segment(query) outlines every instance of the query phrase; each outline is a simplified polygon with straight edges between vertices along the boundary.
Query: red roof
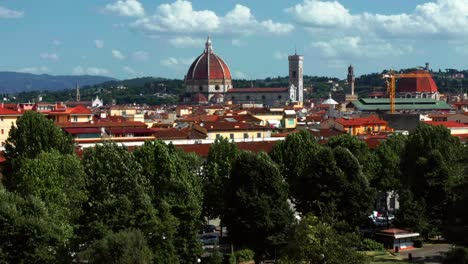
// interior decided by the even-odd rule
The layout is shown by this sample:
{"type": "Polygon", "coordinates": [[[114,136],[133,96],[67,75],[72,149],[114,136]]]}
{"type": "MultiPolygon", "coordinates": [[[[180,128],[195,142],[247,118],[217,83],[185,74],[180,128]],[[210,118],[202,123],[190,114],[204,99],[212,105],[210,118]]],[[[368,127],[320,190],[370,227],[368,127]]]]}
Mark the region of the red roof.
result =
{"type": "Polygon", "coordinates": [[[290,89],[288,88],[230,88],[232,89],[228,89],[227,93],[260,93],[271,92],[273,93],[286,92],[290,89]]]}
{"type": "Polygon", "coordinates": [[[468,127],[468,125],[460,123],[453,121],[424,121],[424,123],[429,125],[436,126],[443,126],[449,128],[464,127],[468,127]]]}
{"type": "Polygon", "coordinates": [[[112,122],[108,121],[110,122],[103,122],[83,123],[74,123],[70,122],[56,123],[56,125],[62,128],[90,128],[95,127],[99,128],[104,127],[142,127],[146,128],[147,126],[145,123],[136,121],[128,121],[116,122],[112,122]]]}
{"type": "MultiPolygon", "coordinates": [[[[262,151],[266,152],[270,152],[277,141],[259,141],[257,142],[235,142],[239,149],[247,151],[258,152],[262,151]]],[[[179,148],[188,153],[192,152],[202,157],[207,157],[209,152],[210,144],[193,144],[189,145],[175,145],[175,147],[179,148]]]]}
{"type": "Polygon", "coordinates": [[[369,117],[365,117],[350,119],[339,118],[335,120],[336,122],[341,124],[344,126],[355,126],[374,125],[385,125],[388,123],[387,122],[375,116],[371,116],[369,117]]]}
{"type": "Polygon", "coordinates": [[[69,114],[80,115],[92,115],[92,111],[82,105],[78,105],[78,106],[68,109],[68,111],[67,112],[71,113],[69,114]]]}
{"type": "Polygon", "coordinates": [[[11,109],[0,107],[0,115],[21,115],[23,114],[19,111],[16,111],[11,109]]]}
{"type": "Polygon", "coordinates": [[[203,122],[203,128],[204,128],[208,131],[222,131],[241,130],[263,130],[270,129],[267,127],[249,123],[235,122],[203,122]]]}
{"type": "Polygon", "coordinates": [[[186,80],[197,80],[220,79],[231,79],[231,74],[229,69],[225,62],[218,56],[212,52],[206,51],[202,54],[192,63],[186,76],[186,80]]]}
{"type": "Polygon", "coordinates": [[[218,120],[219,118],[219,116],[215,115],[194,115],[192,116],[187,116],[184,118],[179,119],[179,121],[188,122],[204,122],[208,121],[213,122],[218,120]]]}
{"type": "Polygon", "coordinates": [[[73,135],[82,134],[100,134],[101,132],[102,131],[98,128],[64,128],[65,131],[73,135]]]}
{"type": "Polygon", "coordinates": [[[201,94],[202,93],[198,93],[193,96],[192,101],[196,103],[207,103],[208,101],[208,100],[205,95],[201,94]]]}
{"type": "Polygon", "coordinates": [[[109,133],[114,134],[122,134],[133,133],[153,135],[154,131],[148,128],[138,127],[134,128],[130,128],[126,127],[124,128],[108,128],[106,129],[109,133]]]}
{"type": "Polygon", "coordinates": [[[438,92],[438,88],[431,75],[431,74],[426,71],[422,70],[411,71],[411,73],[421,74],[425,77],[410,77],[400,78],[397,82],[396,88],[397,92],[404,93],[413,93],[417,92],[422,93],[434,93],[438,92]]]}

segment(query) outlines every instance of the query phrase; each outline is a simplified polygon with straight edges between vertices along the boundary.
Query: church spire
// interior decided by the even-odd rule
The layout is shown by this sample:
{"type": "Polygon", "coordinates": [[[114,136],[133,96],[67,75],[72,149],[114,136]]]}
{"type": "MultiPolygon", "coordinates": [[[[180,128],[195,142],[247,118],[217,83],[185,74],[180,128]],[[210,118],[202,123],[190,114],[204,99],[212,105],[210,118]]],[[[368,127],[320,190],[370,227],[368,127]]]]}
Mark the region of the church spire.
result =
{"type": "Polygon", "coordinates": [[[208,53],[212,53],[212,46],[211,37],[212,36],[208,35],[207,40],[205,44],[207,54],[208,53]]]}

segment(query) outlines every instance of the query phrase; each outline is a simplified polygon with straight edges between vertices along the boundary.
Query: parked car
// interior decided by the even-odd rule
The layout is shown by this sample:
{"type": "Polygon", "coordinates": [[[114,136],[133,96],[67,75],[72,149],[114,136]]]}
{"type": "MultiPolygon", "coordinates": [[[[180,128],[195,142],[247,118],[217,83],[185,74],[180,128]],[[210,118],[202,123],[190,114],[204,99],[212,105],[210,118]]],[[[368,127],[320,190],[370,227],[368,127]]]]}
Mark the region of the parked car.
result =
{"type": "Polygon", "coordinates": [[[213,225],[204,225],[203,228],[203,233],[212,233],[216,231],[216,227],[213,225]]]}
{"type": "Polygon", "coordinates": [[[202,234],[200,237],[200,239],[204,246],[205,245],[210,245],[219,244],[219,234],[215,233],[205,233],[207,234],[202,234]]]}

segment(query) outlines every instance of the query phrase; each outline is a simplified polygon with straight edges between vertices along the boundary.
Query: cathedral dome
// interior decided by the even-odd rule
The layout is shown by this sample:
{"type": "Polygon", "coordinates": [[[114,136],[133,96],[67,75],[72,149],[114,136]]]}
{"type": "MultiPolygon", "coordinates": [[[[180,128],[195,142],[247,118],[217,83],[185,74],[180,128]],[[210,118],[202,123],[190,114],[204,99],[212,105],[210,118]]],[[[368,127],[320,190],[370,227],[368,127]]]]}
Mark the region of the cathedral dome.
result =
{"type": "Polygon", "coordinates": [[[411,71],[411,73],[421,74],[425,76],[421,77],[412,78],[414,77],[403,78],[399,79],[396,86],[397,88],[397,92],[402,93],[438,93],[438,88],[430,73],[426,71],[422,70],[411,71]]]}
{"type": "Polygon", "coordinates": [[[213,80],[227,80],[231,81],[231,73],[226,63],[218,56],[212,51],[211,41],[210,37],[208,37],[205,50],[191,65],[185,78],[188,82],[192,81],[213,80]]]}

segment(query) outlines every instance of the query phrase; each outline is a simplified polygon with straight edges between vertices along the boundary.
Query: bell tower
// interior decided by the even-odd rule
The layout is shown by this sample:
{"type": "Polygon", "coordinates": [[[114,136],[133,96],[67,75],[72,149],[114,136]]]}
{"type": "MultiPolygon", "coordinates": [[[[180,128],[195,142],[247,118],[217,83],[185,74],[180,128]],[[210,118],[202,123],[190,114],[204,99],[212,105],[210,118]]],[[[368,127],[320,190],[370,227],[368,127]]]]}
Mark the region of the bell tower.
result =
{"type": "Polygon", "coordinates": [[[349,90],[348,92],[350,93],[345,94],[345,102],[349,103],[350,102],[358,100],[358,96],[359,95],[355,94],[355,82],[354,67],[351,65],[350,64],[348,68],[347,81],[349,90]]]}
{"type": "Polygon", "coordinates": [[[296,51],[295,54],[288,56],[289,66],[289,89],[294,89],[290,91],[292,101],[302,104],[303,102],[303,55],[298,55],[296,51]]]}

